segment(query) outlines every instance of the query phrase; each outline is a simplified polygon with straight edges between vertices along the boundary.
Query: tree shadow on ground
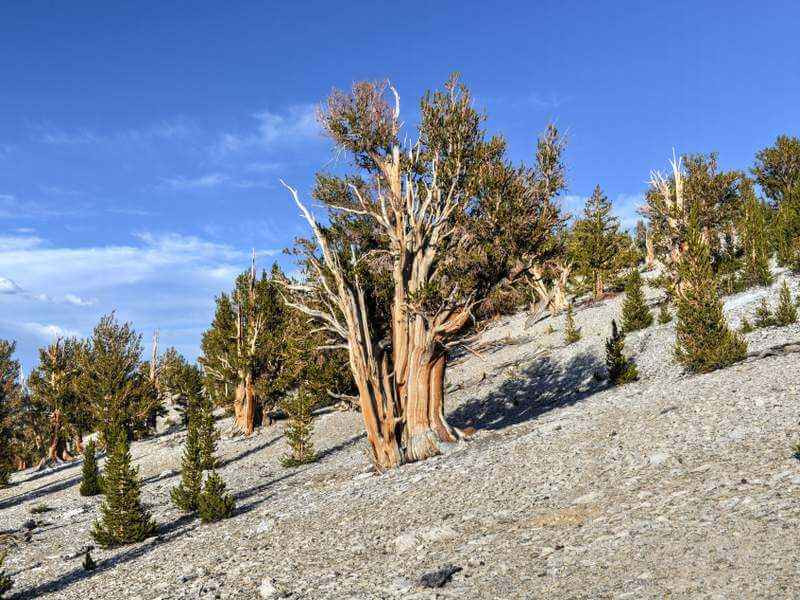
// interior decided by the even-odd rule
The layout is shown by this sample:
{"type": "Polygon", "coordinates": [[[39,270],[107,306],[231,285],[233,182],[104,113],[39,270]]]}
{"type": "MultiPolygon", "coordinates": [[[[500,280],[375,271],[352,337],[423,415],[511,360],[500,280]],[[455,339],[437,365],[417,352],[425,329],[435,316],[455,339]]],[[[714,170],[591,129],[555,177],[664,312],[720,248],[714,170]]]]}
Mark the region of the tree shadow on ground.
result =
{"type": "Polygon", "coordinates": [[[587,351],[575,356],[563,366],[548,356],[539,358],[502,383],[500,387],[485,397],[472,399],[460,406],[448,415],[448,421],[459,428],[470,426],[480,430],[497,430],[534,419],[551,410],[577,403],[607,387],[605,380],[596,378],[596,374],[604,374],[604,365],[597,357],[587,351]]]}
{"type": "Polygon", "coordinates": [[[283,434],[279,433],[274,437],[243,452],[232,457],[219,461],[216,468],[222,468],[239,461],[277,443],[283,436],[283,434]]]}
{"type": "Polygon", "coordinates": [[[366,433],[359,433],[348,439],[335,445],[325,449],[318,453],[317,456],[318,462],[340,451],[350,447],[356,444],[361,440],[366,438],[366,433]]]}
{"type": "Polygon", "coordinates": [[[0,502],[0,510],[22,503],[38,499],[47,495],[58,492],[78,484],[82,478],[78,474],[77,476],[65,479],[61,479],[36,488],[27,492],[8,497],[0,502]]]}
{"type": "Polygon", "coordinates": [[[161,544],[172,540],[186,532],[198,526],[194,515],[182,515],[170,522],[159,526],[157,536],[149,539],[138,546],[97,562],[97,568],[93,571],[86,571],[82,565],[82,554],[74,559],[79,565],[54,580],[27,589],[21,590],[9,597],[9,599],[24,600],[37,598],[45,594],[51,594],[60,592],[74,583],[112,569],[120,565],[145,555],[161,544]]]}

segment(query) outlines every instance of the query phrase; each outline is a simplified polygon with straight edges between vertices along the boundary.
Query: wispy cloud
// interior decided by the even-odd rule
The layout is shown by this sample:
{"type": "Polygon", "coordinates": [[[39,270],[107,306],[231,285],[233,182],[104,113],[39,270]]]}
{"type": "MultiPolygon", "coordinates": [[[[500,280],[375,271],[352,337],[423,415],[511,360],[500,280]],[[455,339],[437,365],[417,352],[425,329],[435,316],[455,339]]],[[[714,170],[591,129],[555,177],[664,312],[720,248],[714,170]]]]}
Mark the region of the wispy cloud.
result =
{"type": "Polygon", "coordinates": [[[61,338],[76,337],[80,337],[81,333],[77,330],[67,329],[58,325],[52,324],[44,324],[36,322],[25,322],[18,325],[17,327],[22,330],[32,334],[38,338],[45,341],[51,341],[61,338]]]}
{"type": "Polygon", "coordinates": [[[60,207],[50,207],[38,202],[20,199],[16,195],[0,193],[0,219],[37,218],[62,216],[71,215],[80,211],[80,206],[71,202],[68,209],[65,203],[61,203],[60,207]]]}
{"type": "Polygon", "coordinates": [[[32,126],[32,141],[52,145],[97,145],[113,143],[141,144],[155,141],[174,140],[184,139],[198,133],[199,129],[195,124],[185,118],[177,118],[173,120],[166,120],[141,128],[134,128],[108,132],[100,132],[88,129],[79,129],[67,130],[48,124],[39,124],[32,126]]]}
{"type": "Polygon", "coordinates": [[[216,187],[224,183],[229,179],[228,176],[220,173],[211,173],[192,178],[180,176],[172,178],[166,178],[162,180],[162,187],[166,187],[177,190],[202,189],[216,187]]]}
{"type": "Polygon", "coordinates": [[[221,153],[233,152],[256,147],[269,147],[278,144],[289,144],[312,139],[319,136],[321,130],[316,117],[316,106],[312,104],[293,105],[283,112],[276,112],[265,110],[251,115],[256,122],[253,130],[233,133],[229,132],[221,135],[214,149],[221,153]]]}

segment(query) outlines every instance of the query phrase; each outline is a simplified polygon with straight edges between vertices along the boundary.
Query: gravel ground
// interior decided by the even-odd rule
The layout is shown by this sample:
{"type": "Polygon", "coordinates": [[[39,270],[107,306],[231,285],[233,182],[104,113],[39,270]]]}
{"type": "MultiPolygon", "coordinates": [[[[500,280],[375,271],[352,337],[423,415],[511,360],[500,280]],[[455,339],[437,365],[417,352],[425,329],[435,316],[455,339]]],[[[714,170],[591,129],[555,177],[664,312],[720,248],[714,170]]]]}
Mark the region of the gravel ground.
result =
{"type": "MultiPolygon", "coordinates": [[[[526,313],[497,321],[480,336],[477,354],[456,355],[447,376],[450,419],[459,426],[477,428],[474,437],[439,457],[379,475],[370,474],[358,413],[329,412],[318,418],[315,441],[323,456],[316,465],[284,470],[278,460],[286,452],[281,423],[247,438],[220,440],[221,474],[239,498],[236,517],[211,526],[183,516],[170,505],[168,492],[177,482],[183,431],[134,444],[132,451],[145,482],[143,496],[162,528],[158,538],[114,551],[94,550],[97,571],[83,572],[79,550],[91,541],[88,532],[101,500],[79,497],[80,464],[14,475],[15,486],[0,492],[0,529],[13,547],[7,563],[16,583],[11,598],[294,598],[317,599],[440,598],[800,598],[800,567],[794,560],[800,522],[800,464],[791,453],[800,436],[797,411],[800,380],[795,346],[784,352],[763,352],[777,345],[800,341],[800,326],[759,330],[747,335],[752,357],[736,366],[707,375],[688,376],[672,360],[674,322],[629,335],[625,345],[639,366],[641,380],[620,388],[606,388],[602,380],[603,344],[612,317],[618,316],[620,297],[577,309],[575,315],[584,337],[572,346],[562,346],[563,316],[526,326],[526,313]],[[441,588],[423,588],[420,577],[449,564],[461,568],[441,588]],[[31,517],[38,522],[27,542],[21,528],[31,517]],[[51,510],[34,516],[29,509],[43,502],[51,510]]],[[[763,295],[776,299],[778,285],[726,298],[726,311],[732,324],[751,314],[763,295]]],[[[660,294],[648,291],[655,304],[660,294]]]]}

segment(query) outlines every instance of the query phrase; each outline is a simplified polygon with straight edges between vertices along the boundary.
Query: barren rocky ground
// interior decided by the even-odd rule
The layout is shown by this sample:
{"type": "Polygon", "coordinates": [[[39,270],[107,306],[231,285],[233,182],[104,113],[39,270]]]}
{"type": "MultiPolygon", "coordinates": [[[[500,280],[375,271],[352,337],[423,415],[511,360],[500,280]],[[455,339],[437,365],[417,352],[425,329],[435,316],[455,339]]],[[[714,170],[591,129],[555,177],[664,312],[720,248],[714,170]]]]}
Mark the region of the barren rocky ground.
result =
{"type": "MultiPolygon", "coordinates": [[[[221,474],[238,498],[236,517],[210,526],[180,514],[169,502],[169,489],[177,484],[183,431],[171,433],[132,446],[144,483],[143,497],[162,527],[159,536],[137,545],[110,551],[94,550],[97,571],[84,572],[80,554],[101,499],[79,497],[80,464],[15,475],[13,487],[0,492],[0,529],[13,545],[7,564],[16,582],[11,598],[290,598],[319,599],[438,598],[499,599],[538,598],[800,598],[800,565],[795,559],[800,528],[800,462],[793,457],[793,446],[800,438],[798,399],[800,392],[800,326],[757,330],[747,336],[752,356],[739,365],[707,375],[686,375],[672,360],[674,322],[627,336],[627,349],[639,365],[641,380],[619,388],[606,388],[602,380],[603,343],[612,317],[619,314],[620,297],[576,310],[584,338],[572,346],[562,347],[563,316],[527,326],[525,313],[494,323],[480,338],[479,352],[455,355],[448,377],[450,419],[459,426],[477,428],[474,437],[434,459],[375,476],[365,455],[358,413],[327,412],[319,417],[314,438],[322,460],[300,469],[284,469],[278,460],[286,451],[280,423],[247,439],[223,437],[220,443],[221,474]],[[461,568],[440,588],[423,588],[420,577],[449,564],[461,568]],[[50,511],[31,515],[31,507],[44,503],[50,511]],[[23,523],[37,521],[26,542],[23,523]]],[[[726,309],[734,327],[768,293],[775,301],[778,285],[727,298],[726,309]]]]}

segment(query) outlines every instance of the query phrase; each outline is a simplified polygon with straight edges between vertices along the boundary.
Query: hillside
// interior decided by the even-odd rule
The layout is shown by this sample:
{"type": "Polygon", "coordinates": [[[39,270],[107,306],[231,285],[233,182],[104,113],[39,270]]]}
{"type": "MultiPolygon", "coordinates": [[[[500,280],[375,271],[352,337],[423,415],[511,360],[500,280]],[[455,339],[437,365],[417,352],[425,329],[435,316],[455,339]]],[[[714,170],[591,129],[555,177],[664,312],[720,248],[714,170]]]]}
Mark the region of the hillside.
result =
{"type": "MultiPolygon", "coordinates": [[[[625,346],[639,365],[640,381],[618,388],[607,388],[595,374],[603,368],[603,344],[611,318],[619,313],[619,297],[575,311],[584,338],[572,346],[562,347],[563,316],[526,327],[526,313],[496,322],[481,335],[478,353],[456,354],[448,374],[448,410],[455,425],[477,429],[471,441],[453,446],[446,455],[378,475],[372,474],[363,446],[359,413],[326,412],[317,420],[315,441],[322,460],[298,469],[284,469],[278,460],[286,451],[281,422],[250,437],[220,440],[221,475],[238,497],[236,517],[211,526],[183,516],[169,503],[169,489],[177,484],[183,430],[132,445],[132,451],[145,483],[143,496],[162,528],[158,538],[114,551],[93,551],[99,569],[87,574],[81,567],[81,548],[91,542],[88,532],[101,499],[79,497],[80,464],[15,474],[13,487],[0,492],[0,527],[14,542],[7,564],[16,581],[11,598],[93,598],[128,599],[289,597],[311,599],[445,598],[713,598],[790,597],[800,594],[795,556],[800,513],[800,464],[791,454],[800,437],[797,408],[799,389],[800,326],[757,330],[747,335],[752,357],[733,367],[707,375],[689,376],[671,361],[675,322],[628,335],[625,346]],[[418,584],[422,575],[449,564],[462,568],[441,588],[427,589],[418,584]],[[25,521],[36,520],[29,542],[24,540],[25,521]],[[32,516],[30,509],[42,502],[52,510],[32,516]]],[[[777,298],[778,286],[726,298],[726,312],[733,327],[766,295],[777,298]]]]}

